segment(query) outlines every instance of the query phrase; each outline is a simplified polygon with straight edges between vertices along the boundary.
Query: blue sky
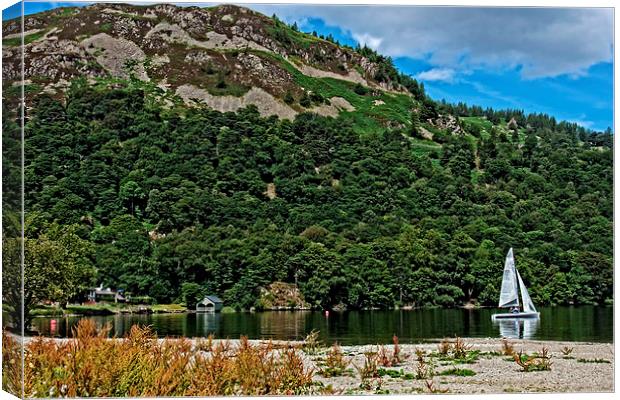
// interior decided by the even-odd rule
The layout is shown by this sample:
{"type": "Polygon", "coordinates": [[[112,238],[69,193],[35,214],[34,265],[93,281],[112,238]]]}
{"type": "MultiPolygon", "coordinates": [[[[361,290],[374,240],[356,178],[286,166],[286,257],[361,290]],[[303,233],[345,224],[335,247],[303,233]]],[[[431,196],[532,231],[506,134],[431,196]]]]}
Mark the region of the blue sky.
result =
{"type": "MultiPolygon", "coordinates": [[[[563,120],[576,122],[590,129],[601,130],[613,125],[613,13],[612,9],[438,7],[289,5],[265,5],[253,4],[248,7],[269,15],[274,13],[288,23],[296,22],[303,31],[331,34],[342,43],[353,45],[363,43],[392,58],[399,69],[423,82],[430,96],[435,99],[496,108],[516,108],[531,112],[544,112],[563,120]]],[[[75,5],[77,3],[26,3],[26,14],[60,6],[75,5]]],[[[3,19],[19,16],[18,5],[3,12],[3,19]]]]}

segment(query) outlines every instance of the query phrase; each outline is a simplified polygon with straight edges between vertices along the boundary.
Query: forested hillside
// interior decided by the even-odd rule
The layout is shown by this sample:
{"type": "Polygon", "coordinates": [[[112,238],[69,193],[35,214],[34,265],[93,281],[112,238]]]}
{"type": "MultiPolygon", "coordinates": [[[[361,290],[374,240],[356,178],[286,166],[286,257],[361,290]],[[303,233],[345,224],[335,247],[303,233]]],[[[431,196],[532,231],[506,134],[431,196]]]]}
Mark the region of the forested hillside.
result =
{"type": "MultiPolygon", "coordinates": [[[[72,78],[68,89],[45,94],[36,83],[29,84],[25,152],[27,262],[63,282],[35,294],[42,300],[79,300],[88,286],[99,283],[162,302],[182,301],[184,291],[197,290],[218,295],[237,308],[261,307],[259,289],[275,282],[297,283],[307,303],[317,308],[386,308],[403,305],[452,307],[469,302],[492,306],[497,302],[505,253],[513,246],[518,268],[536,304],[599,304],[611,300],[613,277],[613,162],[610,133],[594,133],[542,114],[527,115],[517,110],[498,111],[432,101],[416,81],[397,72],[390,61],[365,48],[347,50],[375,61],[377,82],[391,82],[400,92],[329,78],[313,78],[288,68],[302,89],[290,93],[307,93],[307,106],[294,104],[296,115],[291,118],[264,117],[255,105],[223,113],[197,100],[190,103],[131,73],[124,77],[72,78]],[[341,97],[354,107],[326,117],[310,111],[310,105],[341,97]]],[[[4,187],[19,186],[17,110],[5,108],[3,124],[5,156],[4,187]]],[[[9,87],[3,94],[8,105],[16,89],[9,87]]],[[[280,35],[302,35],[284,27],[280,35]]]]}
{"type": "Polygon", "coordinates": [[[167,302],[178,299],[183,283],[197,283],[208,292],[221,294],[227,303],[246,308],[256,305],[258,288],[274,281],[297,282],[307,300],[316,307],[390,307],[401,304],[453,306],[474,299],[483,304],[495,304],[498,294],[503,258],[509,246],[515,247],[518,266],[537,304],[602,302],[612,296],[612,151],[608,148],[592,148],[556,125],[529,129],[522,143],[500,131],[445,136],[442,146],[420,145],[409,130],[386,129],[361,136],[342,120],[303,113],[293,121],[261,118],[252,107],[237,113],[221,113],[201,108],[165,109],[145,97],[143,90],[130,84],[117,88],[74,85],[64,102],[42,96],[32,111],[27,128],[26,206],[29,216],[28,237],[42,235],[54,225],[73,225],[81,238],[94,246],[91,258],[98,274],[94,281],[167,302]]]}

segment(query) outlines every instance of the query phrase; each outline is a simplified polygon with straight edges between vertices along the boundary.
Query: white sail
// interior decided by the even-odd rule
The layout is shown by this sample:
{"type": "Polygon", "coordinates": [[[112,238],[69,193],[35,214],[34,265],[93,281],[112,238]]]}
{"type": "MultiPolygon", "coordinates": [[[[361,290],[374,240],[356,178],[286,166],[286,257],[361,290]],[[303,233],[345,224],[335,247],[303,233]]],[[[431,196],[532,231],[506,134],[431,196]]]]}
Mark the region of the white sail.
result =
{"type": "Polygon", "coordinates": [[[517,269],[517,274],[523,305],[524,311],[527,312],[536,312],[536,309],[532,301],[519,273],[517,269]]]}
{"type": "Polygon", "coordinates": [[[499,307],[507,307],[518,306],[519,302],[517,284],[517,277],[516,277],[514,260],[512,247],[510,248],[505,261],[505,265],[504,269],[499,303],[499,307]]]}

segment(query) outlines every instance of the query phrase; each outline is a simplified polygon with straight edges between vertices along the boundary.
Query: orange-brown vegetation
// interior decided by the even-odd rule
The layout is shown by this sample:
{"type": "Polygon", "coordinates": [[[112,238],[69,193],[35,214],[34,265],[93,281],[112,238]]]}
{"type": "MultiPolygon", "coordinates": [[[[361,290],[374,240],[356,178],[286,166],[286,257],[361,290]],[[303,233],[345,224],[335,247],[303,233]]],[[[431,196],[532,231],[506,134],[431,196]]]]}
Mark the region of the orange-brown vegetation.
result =
{"type": "MultiPolygon", "coordinates": [[[[312,382],[313,371],[305,366],[298,349],[291,347],[275,349],[270,344],[253,345],[243,336],[238,346],[231,345],[229,341],[221,341],[215,344],[209,339],[195,347],[189,339],[158,339],[150,328],[134,326],[126,338],[108,339],[109,328],[97,329],[93,321],[83,319],[73,333],[73,338],[63,342],[41,337],[33,339],[26,345],[24,365],[24,396],[29,397],[134,397],[244,395],[287,395],[317,393],[321,389],[312,382]]],[[[3,376],[4,388],[14,393],[19,393],[21,372],[20,349],[16,340],[5,333],[3,337],[3,376]]]]}

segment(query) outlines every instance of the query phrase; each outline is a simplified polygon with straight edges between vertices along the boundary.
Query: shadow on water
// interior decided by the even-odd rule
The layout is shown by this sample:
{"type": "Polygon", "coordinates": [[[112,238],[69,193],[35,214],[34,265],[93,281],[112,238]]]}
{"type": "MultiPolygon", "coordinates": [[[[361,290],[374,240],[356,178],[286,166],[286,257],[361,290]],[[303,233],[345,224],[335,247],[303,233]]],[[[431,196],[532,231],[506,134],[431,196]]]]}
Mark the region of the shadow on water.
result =
{"type": "Polygon", "coordinates": [[[300,340],[313,330],[320,331],[321,340],[329,344],[337,341],[342,344],[390,343],[393,334],[397,335],[402,343],[412,343],[447,337],[503,337],[550,340],[613,342],[613,307],[602,307],[584,306],[542,308],[540,320],[504,321],[491,322],[491,315],[497,310],[487,309],[472,310],[456,309],[437,309],[423,310],[331,312],[328,317],[322,312],[299,311],[295,312],[279,311],[254,313],[208,314],[153,314],[149,315],[127,314],[108,316],[36,318],[33,326],[44,336],[66,337],[71,335],[71,330],[81,318],[92,318],[100,327],[108,323],[112,326],[111,335],[124,336],[134,324],[151,326],[160,337],[205,337],[212,333],[216,338],[239,338],[242,334],[252,339],[300,340]]]}

